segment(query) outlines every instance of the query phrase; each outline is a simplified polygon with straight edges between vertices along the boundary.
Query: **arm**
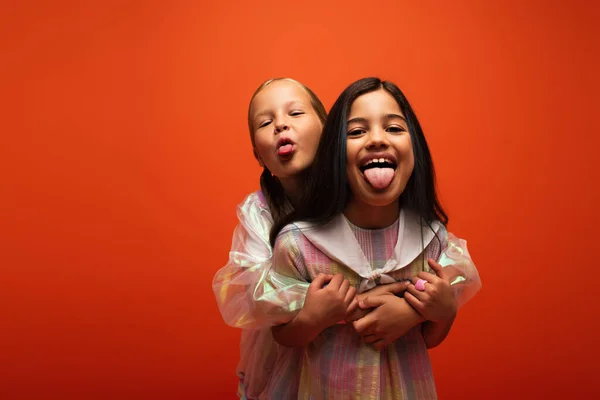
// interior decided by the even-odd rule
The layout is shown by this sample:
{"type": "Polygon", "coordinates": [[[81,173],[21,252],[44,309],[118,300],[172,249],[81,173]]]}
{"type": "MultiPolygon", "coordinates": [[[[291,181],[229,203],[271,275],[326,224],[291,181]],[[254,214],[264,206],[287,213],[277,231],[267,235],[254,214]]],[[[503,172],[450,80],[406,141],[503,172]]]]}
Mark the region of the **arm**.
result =
{"type": "Polygon", "coordinates": [[[435,274],[424,272],[420,272],[409,285],[405,294],[406,301],[421,315],[426,319],[422,327],[423,336],[428,348],[432,348],[438,345],[445,339],[451,328],[457,313],[457,304],[454,293],[450,284],[450,279],[444,268],[432,259],[428,259],[428,265],[435,274]],[[426,281],[423,290],[418,290],[416,285],[419,280],[426,281]]]}
{"type": "Polygon", "coordinates": [[[441,344],[448,334],[454,322],[455,316],[453,316],[446,319],[435,321],[426,321],[423,325],[422,331],[425,342],[428,349],[433,348],[441,344]]]}
{"type": "Polygon", "coordinates": [[[361,309],[374,308],[368,315],[352,323],[355,329],[365,342],[372,344],[374,348],[381,349],[404,335],[411,329],[425,320],[404,298],[398,297],[392,294],[383,294],[375,296],[369,296],[365,298],[359,304],[361,309]]]}
{"type": "Polygon", "coordinates": [[[345,319],[345,322],[350,323],[365,317],[371,310],[370,308],[364,309],[355,306],[357,305],[366,298],[386,294],[393,294],[401,297],[408,286],[408,282],[403,281],[387,284],[381,284],[373,288],[355,296],[354,308],[350,309],[345,319]]]}
{"type": "MultiPolygon", "coordinates": [[[[294,319],[287,323],[273,327],[272,332],[274,339],[281,345],[288,347],[304,347],[314,340],[322,331],[328,327],[320,321],[310,315],[309,306],[301,309],[294,319]]],[[[332,277],[324,275],[319,275],[311,284],[309,288],[309,293],[318,288],[322,288],[323,284],[332,277]]],[[[310,293],[307,297],[307,305],[310,305],[311,300],[310,293]]]]}
{"type": "Polygon", "coordinates": [[[308,282],[292,279],[268,279],[267,274],[271,266],[272,251],[268,241],[271,218],[267,209],[261,205],[256,195],[250,195],[237,209],[239,222],[234,233],[228,263],[215,274],[212,286],[220,311],[225,322],[232,327],[257,329],[270,326],[293,317],[302,305],[308,286],[308,282]]]}
{"type": "Polygon", "coordinates": [[[317,337],[326,327],[319,326],[315,323],[305,318],[304,317],[301,311],[291,322],[281,325],[273,327],[271,331],[276,342],[283,346],[290,347],[305,347],[317,337]]]}
{"type": "MultiPolygon", "coordinates": [[[[375,348],[380,348],[394,341],[404,335],[410,329],[418,324],[423,322],[422,329],[423,336],[428,349],[436,347],[445,339],[451,328],[456,315],[455,301],[449,283],[444,284],[443,278],[437,278],[439,282],[430,279],[433,283],[427,285],[427,293],[418,291],[410,284],[409,293],[405,293],[405,298],[398,298],[390,293],[376,296],[367,296],[360,304],[361,309],[373,307],[377,307],[371,314],[355,323],[355,328],[360,335],[365,337],[365,343],[376,343],[375,348]],[[426,320],[424,315],[436,320],[426,320]]],[[[442,267],[438,265],[432,265],[436,271],[441,272],[442,267]]]]}
{"type": "Polygon", "coordinates": [[[413,280],[413,284],[419,279],[424,279],[428,282],[425,286],[425,292],[417,291],[414,285],[410,285],[406,297],[413,307],[426,317],[427,321],[423,325],[423,335],[429,349],[439,345],[447,336],[456,317],[457,310],[475,295],[481,289],[481,281],[477,270],[469,255],[465,240],[460,239],[444,230],[446,243],[439,257],[439,264],[430,259],[427,264],[435,274],[421,273],[413,280]]]}
{"type": "MultiPolygon", "coordinates": [[[[279,344],[289,347],[302,347],[308,345],[325,329],[344,319],[347,313],[354,311],[349,307],[355,298],[356,290],[340,273],[334,276],[319,274],[309,285],[304,305],[294,318],[290,321],[272,328],[273,337],[279,344]]],[[[289,231],[279,235],[274,250],[274,262],[271,274],[294,279],[302,279],[302,276],[307,274],[303,258],[293,232],[289,231]]]]}

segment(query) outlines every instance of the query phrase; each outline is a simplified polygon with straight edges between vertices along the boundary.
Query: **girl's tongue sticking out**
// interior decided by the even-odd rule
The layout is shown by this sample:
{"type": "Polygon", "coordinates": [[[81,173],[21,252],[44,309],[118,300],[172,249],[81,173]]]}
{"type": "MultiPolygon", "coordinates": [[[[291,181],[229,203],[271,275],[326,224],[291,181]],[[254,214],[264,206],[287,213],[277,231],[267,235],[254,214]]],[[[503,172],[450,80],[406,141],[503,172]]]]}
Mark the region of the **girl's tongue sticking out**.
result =
{"type": "Polygon", "coordinates": [[[396,166],[392,161],[385,159],[377,159],[367,162],[361,169],[366,181],[374,188],[378,190],[386,189],[391,183],[395,175],[395,170],[396,166]]]}

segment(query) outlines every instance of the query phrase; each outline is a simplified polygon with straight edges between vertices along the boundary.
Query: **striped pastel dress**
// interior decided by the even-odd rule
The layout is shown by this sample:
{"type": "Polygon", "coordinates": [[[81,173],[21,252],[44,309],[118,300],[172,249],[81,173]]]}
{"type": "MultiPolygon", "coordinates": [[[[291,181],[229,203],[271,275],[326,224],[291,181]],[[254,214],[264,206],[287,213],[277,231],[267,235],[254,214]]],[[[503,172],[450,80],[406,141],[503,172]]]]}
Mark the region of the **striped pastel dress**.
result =
{"type": "MultiPolygon", "coordinates": [[[[363,342],[350,324],[339,324],[326,329],[306,348],[286,348],[277,345],[277,353],[271,369],[271,376],[263,398],[274,399],[357,399],[424,400],[437,398],[428,352],[421,331],[421,325],[417,325],[404,336],[380,351],[363,342]]],[[[352,225],[342,215],[323,229],[297,224],[287,228],[279,235],[274,251],[273,274],[291,277],[309,282],[319,273],[335,274],[340,272],[361,292],[381,283],[411,278],[421,271],[430,269],[424,261],[428,258],[439,259],[446,234],[445,228],[440,224],[434,225],[434,229],[418,229],[410,215],[401,212],[400,218],[395,224],[385,229],[365,230],[352,225]]]]}

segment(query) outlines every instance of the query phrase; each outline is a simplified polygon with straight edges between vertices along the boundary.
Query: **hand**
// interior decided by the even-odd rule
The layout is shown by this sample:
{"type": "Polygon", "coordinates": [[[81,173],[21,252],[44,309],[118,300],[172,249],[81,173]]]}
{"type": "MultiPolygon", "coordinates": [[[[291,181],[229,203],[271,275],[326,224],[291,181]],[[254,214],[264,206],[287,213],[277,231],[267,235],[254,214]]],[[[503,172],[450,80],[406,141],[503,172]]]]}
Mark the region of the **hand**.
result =
{"type": "Polygon", "coordinates": [[[367,315],[372,309],[361,309],[358,305],[359,302],[364,300],[366,297],[371,296],[385,295],[396,294],[394,295],[402,294],[406,289],[409,283],[405,281],[397,282],[390,284],[379,285],[374,288],[360,294],[356,295],[355,300],[351,304],[348,311],[345,320],[348,323],[355,321],[367,315]]]}
{"type": "Polygon", "coordinates": [[[387,294],[382,295],[367,297],[359,303],[361,309],[377,307],[366,316],[352,323],[356,331],[363,338],[364,342],[372,344],[374,348],[381,349],[404,335],[411,329],[424,320],[403,298],[387,294]]]}
{"type": "Polygon", "coordinates": [[[356,295],[347,310],[344,320],[347,324],[360,319],[367,315],[372,309],[364,309],[364,310],[359,307],[359,295],[356,295]]]}
{"type": "Polygon", "coordinates": [[[428,263],[436,275],[425,272],[421,272],[414,278],[412,283],[408,285],[407,292],[404,296],[405,300],[426,319],[435,322],[454,319],[457,312],[457,307],[455,298],[450,285],[449,278],[442,266],[429,258],[428,263]],[[424,291],[418,291],[414,285],[418,279],[423,279],[427,281],[424,291]]]}
{"type": "Polygon", "coordinates": [[[367,297],[377,296],[387,294],[392,294],[399,295],[403,293],[407,288],[410,282],[404,281],[399,282],[395,282],[395,283],[379,285],[374,288],[362,293],[356,296],[360,302],[367,297]]]}
{"type": "Polygon", "coordinates": [[[364,300],[367,296],[376,296],[380,295],[401,294],[405,291],[409,283],[404,281],[402,282],[397,282],[390,284],[385,284],[377,286],[374,288],[355,296],[355,300],[351,304],[346,314],[345,322],[349,323],[362,318],[368,314],[372,309],[361,309],[358,305],[359,302],[364,300]]]}
{"type": "Polygon", "coordinates": [[[301,312],[305,319],[314,323],[323,329],[333,325],[344,319],[348,313],[353,311],[351,306],[356,294],[356,288],[350,285],[350,282],[344,278],[342,274],[331,275],[319,274],[312,282],[309,286],[305,302],[301,312]],[[323,287],[326,283],[328,285],[323,287]]]}

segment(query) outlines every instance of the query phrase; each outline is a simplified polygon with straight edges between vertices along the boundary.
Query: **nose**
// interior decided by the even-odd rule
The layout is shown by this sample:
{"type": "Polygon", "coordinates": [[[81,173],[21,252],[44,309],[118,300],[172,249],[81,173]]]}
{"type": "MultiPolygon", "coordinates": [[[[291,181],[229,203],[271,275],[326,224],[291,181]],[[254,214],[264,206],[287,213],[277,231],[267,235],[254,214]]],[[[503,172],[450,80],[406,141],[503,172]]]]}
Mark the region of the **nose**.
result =
{"type": "Polygon", "coordinates": [[[273,122],[273,126],[275,127],[275,133],[279,133],[284,132],[290,129],[290,127],[288,123],[287,116],[283,113],[278,113],[275,117],[275,118],[273,122]]]}
{"type": "Polygon", "coordinates": [[[279,118],[275,121],[274,125],[276,134],[277,133],[279,133],[290,130],[289,126],[284,118],[279,118]]]}
{"type": "Polygon", "coordinates": [[[389,141],[385,131],[380,128],[376,127],[369,132],[366,145],[366,149],[376,149],[387,148],[389,145],[389,141]]]}

